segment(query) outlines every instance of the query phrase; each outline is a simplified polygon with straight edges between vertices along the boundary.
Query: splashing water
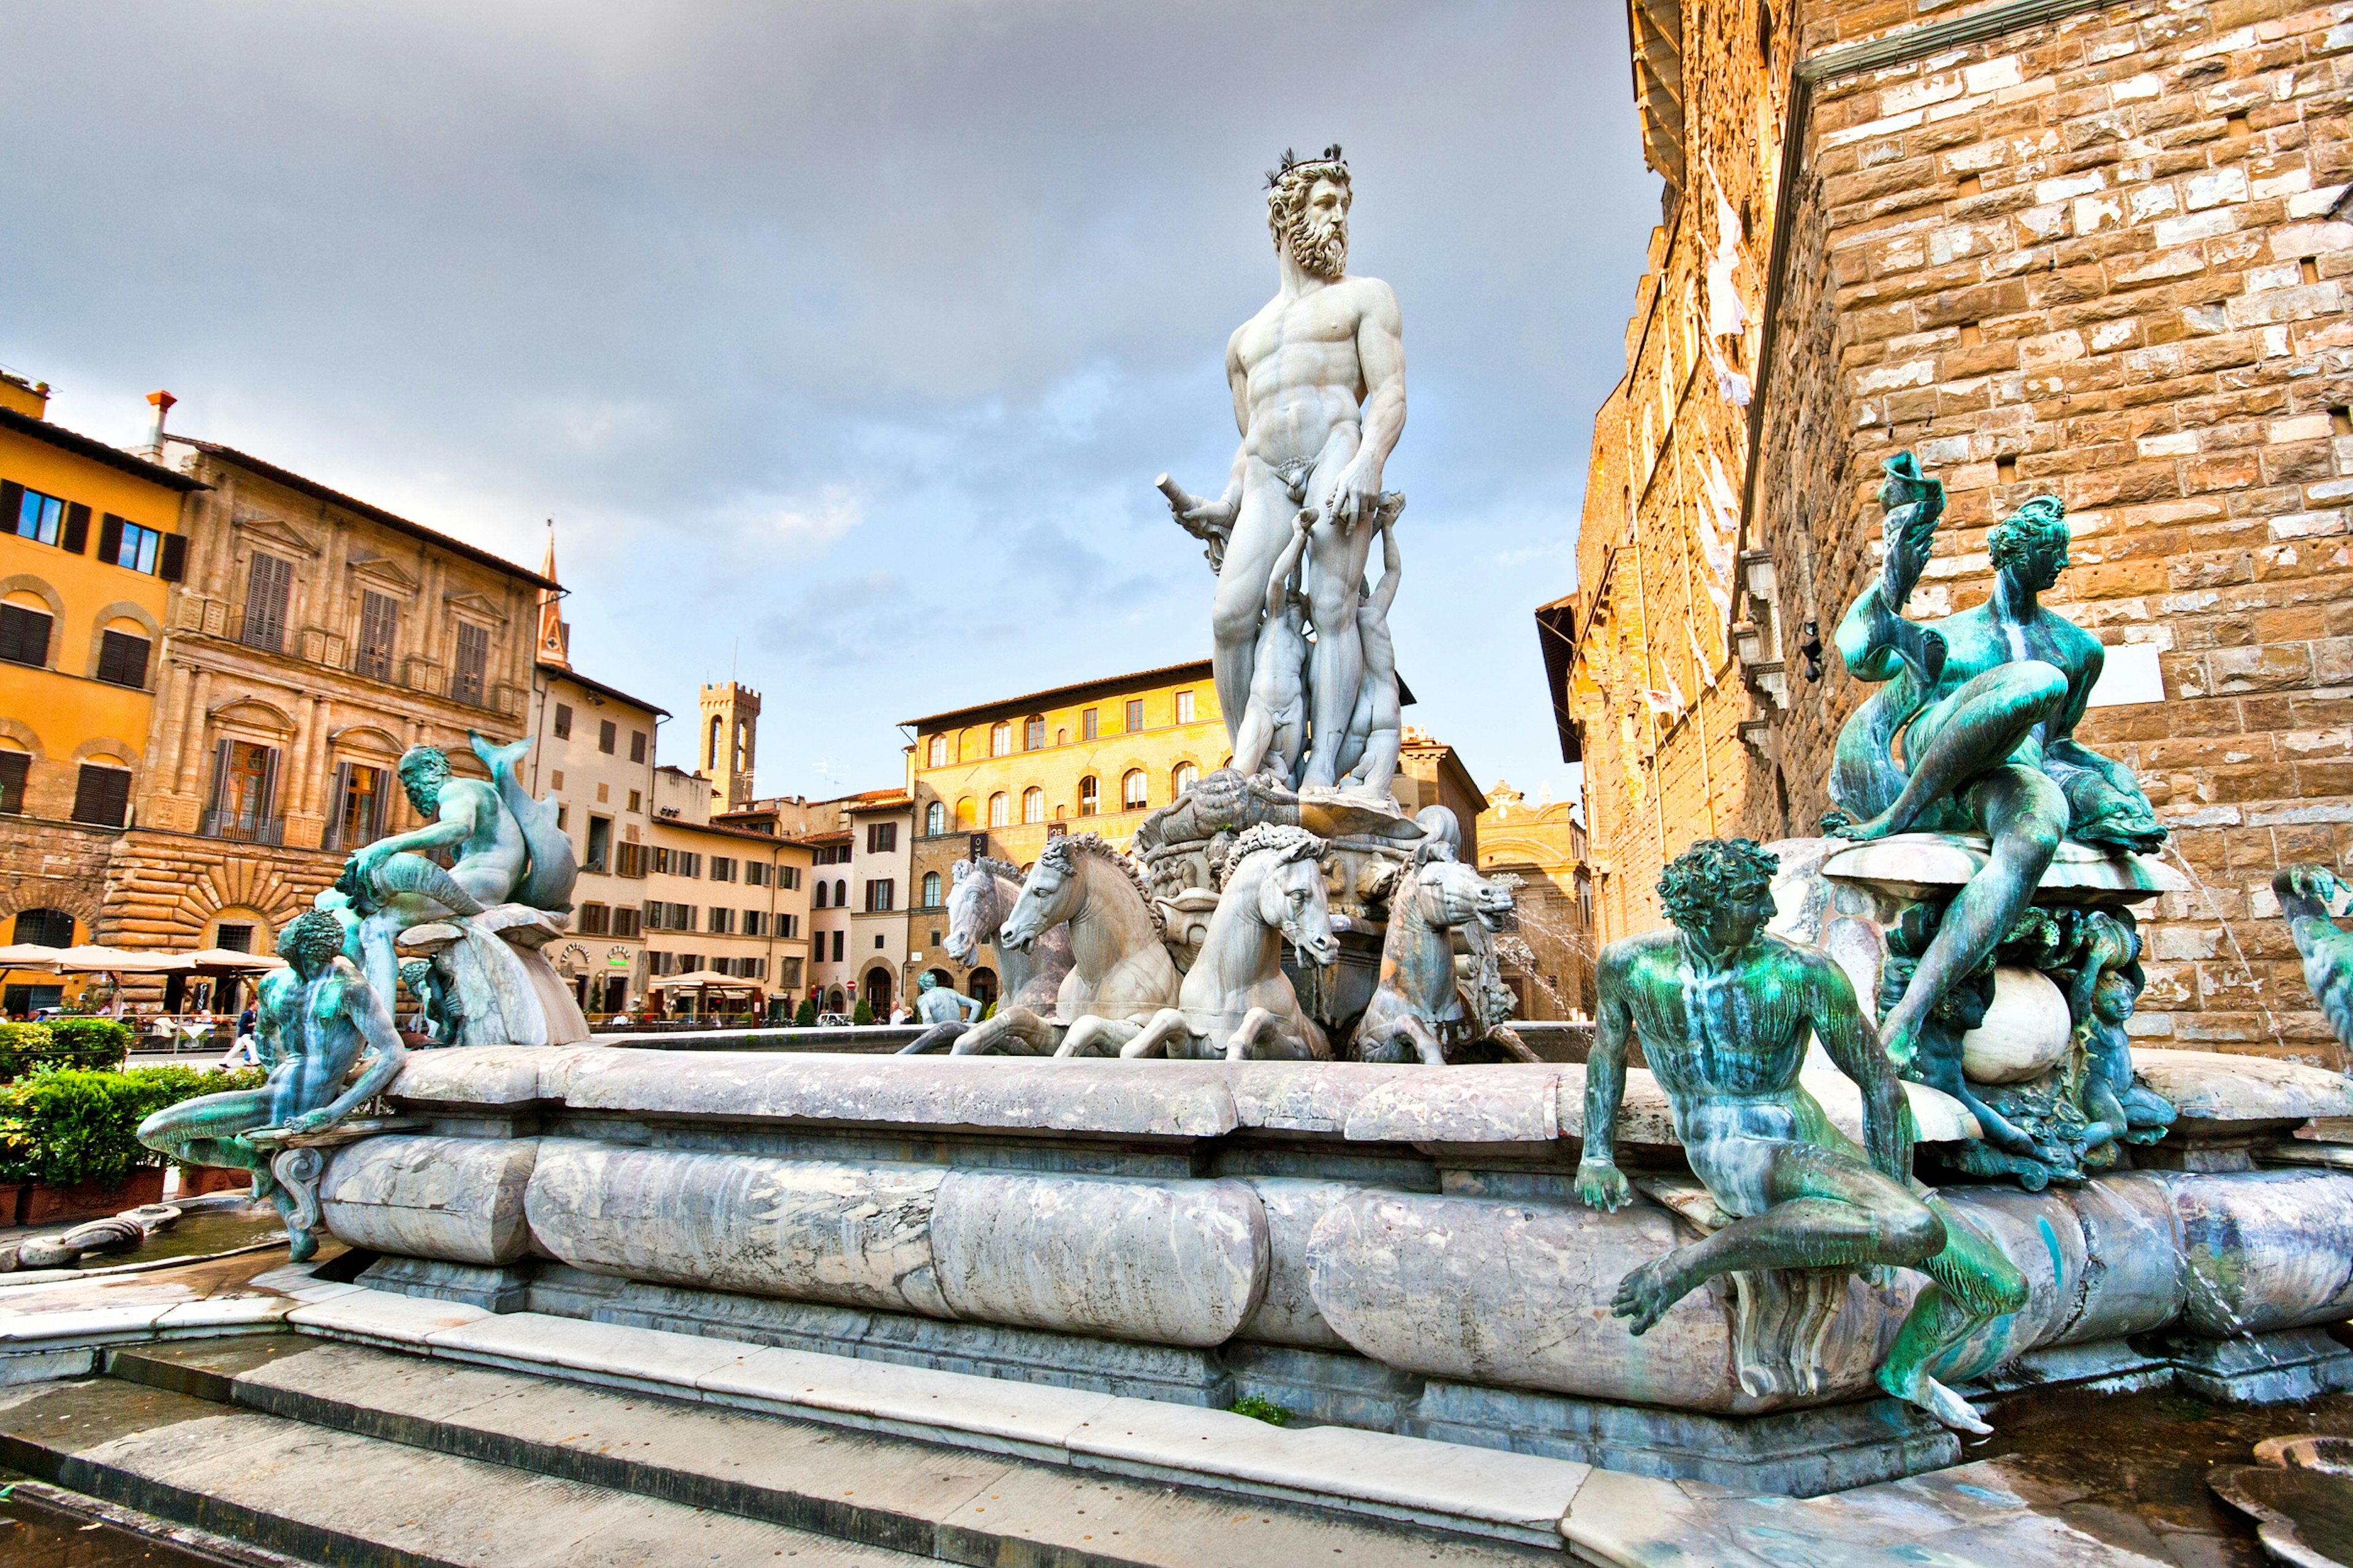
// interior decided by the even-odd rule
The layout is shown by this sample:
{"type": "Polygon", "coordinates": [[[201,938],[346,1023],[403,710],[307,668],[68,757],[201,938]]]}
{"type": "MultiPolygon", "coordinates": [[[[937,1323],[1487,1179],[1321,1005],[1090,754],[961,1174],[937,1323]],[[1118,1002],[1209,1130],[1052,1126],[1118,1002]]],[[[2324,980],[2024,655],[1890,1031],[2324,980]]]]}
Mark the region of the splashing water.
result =
{"type": "Polygon", "coordinates": [[[2286,1047],[2283,1032],[2275,1014],[2264,1002],[2264,982],[2259,977],[2247,959],[2232,923],[2222,913],[2213,894],[2179,850],[2177,843],[2168,837],[2164,851],[2185,874],[2205,900],[2213,917],[2221,926],[2242,970],[2248,977],[2259,1007],[2277,1044],[2284,1053],[2286,1047]]]}

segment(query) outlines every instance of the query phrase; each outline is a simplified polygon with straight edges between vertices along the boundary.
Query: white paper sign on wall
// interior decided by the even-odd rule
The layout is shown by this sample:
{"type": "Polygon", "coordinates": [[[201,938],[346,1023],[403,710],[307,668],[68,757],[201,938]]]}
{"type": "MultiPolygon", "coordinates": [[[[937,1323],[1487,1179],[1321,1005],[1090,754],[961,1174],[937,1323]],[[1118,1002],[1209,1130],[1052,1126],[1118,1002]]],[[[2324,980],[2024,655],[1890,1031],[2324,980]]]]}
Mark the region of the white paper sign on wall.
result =
{"type": "Polygon", "coordinates": [[[2107,646],[2103,671],[2087,700],[2088,708],[2164,701],[2165,696],[2158,648],[2153,644],[2136,643],[2107,646]]]}

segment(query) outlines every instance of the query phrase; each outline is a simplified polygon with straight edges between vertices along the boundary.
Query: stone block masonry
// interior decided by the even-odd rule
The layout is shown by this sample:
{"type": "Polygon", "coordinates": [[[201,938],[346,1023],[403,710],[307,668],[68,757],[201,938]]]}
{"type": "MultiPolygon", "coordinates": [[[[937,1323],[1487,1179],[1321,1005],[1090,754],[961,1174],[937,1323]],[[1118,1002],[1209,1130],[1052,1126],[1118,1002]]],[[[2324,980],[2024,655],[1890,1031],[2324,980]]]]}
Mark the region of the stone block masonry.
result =
{"type": "MultiPolygon", "coordinates": [[[[2063,498],[2076,542],[2051,607],[2158,668],[2164,700],[2094,708],[2079,734],[2137,770],[2194,882],[2150,906],[2138,1039],[2346,1066],[2306,992],[2268,887],[2281,863],[2353,864],[2353,5],[2254,0],[2180,8],[2151,2],[2052,13],[1994,5],[1923,23],[1903,5],[1801,7],[1793,63],[1766,65],[1746,86],[1707,75],[1687,106],[1692,170],[1717,169],[1734,206],[1767,154],[1786,163],[1743,260],[1767,262],[1741,546],[1772,563],[1769,616],[1789,656],[1788,707],[1752,690],[1750,746],[1695,795],[1672,766],[1654,771],[1663,857],[1713,825],[1763,839],[1814,832],[1837,729],[1867,692],[1829,658],[1820,682],[1804,679],[1794,647],[1809,622],[1829,629],[1877,564],[1880,459],[1907,447],[1947,487],[1950,503],[1912,613],[1930,618],[1968,608],[1990,590],[1985,531],[2032,494],[2063,498]]],[[[1588,752],[1597,855],[1610,834],[1613,774],[1588,752]]],[[[1708,246],[1689,209],[1671,220],[1677,244],[1704,267],[1708,246]]],[[[1697,5],[1683,14],[1694,48],[1729,23],[1697,5]]],[[[1613,869],[1648,890],[1659,860],[1625,854],[1613,869]]],[[[1579,547],[1584,583],[1607,544],[1589,537],[1579,547]]],[[[1679,262],[1654,246],[1655,273],[1672,281],[1679,262]]],[[[1682,206],[1715,199],[1694,177],[1682,206]]]]}

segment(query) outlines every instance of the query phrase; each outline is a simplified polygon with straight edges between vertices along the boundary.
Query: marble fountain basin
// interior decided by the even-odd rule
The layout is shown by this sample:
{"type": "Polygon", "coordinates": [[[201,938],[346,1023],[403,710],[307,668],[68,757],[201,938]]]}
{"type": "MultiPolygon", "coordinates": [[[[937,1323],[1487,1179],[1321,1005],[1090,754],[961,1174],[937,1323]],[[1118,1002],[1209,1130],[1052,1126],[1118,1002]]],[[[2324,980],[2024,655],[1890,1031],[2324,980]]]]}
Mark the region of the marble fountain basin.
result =
{"type": "MultiPolygon", "coordinates": [[[[382,1255],[361,1279],[378,1289],[1216,1406],[1255,1393],[1304,1417],[1809,1493],[1952,1462],[1951,1437],[1877,1394],[1870,1375],[1921,1279],[1799,1276],[1713,1282],[1639,1340],[1608,1309],[1619,1278],[1712,1223],[1683,1167],[1665,1100],[1645,1071],[1630,1072],[1619,1142],[1644,1198],[1613,1215],[1583,1208],[1570,1194],[1582,1130],[1583,1067],[1569,1063],[1462,1067],[645,1052],[593,1046],[417,1052],[389,1098],[424,1127],[339,1149],[320,1186],[325,1226],[344,1242],[382,1255]]],[[[2203,1376],[2224,1396],[2293,1397],[2353,1376],[2313,1330],[2353,1315],[2353,1173],[2330,1168],[2325,1133],[2353,1112],[2353,1083],[2315,1068],[2204,1053],[2147,1051],[2136,1058],[2146,1081],[2183,1108],[2180,1122],[2142,1164],[2066,1191],[1948,1186],[1946,1197],[1992,1232],[2030,1279],[2029,1306],[1995,1324],[2005,1376],[2032,1381],[2203,1376]]],[[[1952,1141],[1976,1130],[1957,1101],[1908,1085],[1924,1142],[1952,1141]]],[[[1860,1097],[1835,1072],[1807,1076],[1832,1119],[1856,1129],[1860,1097]]]]}

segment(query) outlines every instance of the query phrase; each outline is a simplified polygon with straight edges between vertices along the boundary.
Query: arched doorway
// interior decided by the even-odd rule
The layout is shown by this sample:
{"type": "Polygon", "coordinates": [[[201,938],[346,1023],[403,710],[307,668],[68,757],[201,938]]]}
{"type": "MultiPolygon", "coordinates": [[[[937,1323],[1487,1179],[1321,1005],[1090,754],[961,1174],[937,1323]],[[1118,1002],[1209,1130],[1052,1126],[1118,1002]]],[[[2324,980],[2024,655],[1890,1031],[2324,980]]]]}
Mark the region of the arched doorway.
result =
{"type": "Polygon", "coordinates": [[[948,990],[955,989],[953,976],[944,969],[935,967],[925,972],[939,988],[948,990]]]}
{"type": "MultiPolygon", "coordinates": [[[[11,923],[14,942],[25,945],[60,948],[74,946],[76,932],[75,918],[69,912],[44,907],[17,911],[11,923]]],[[[38,1009],[60,1005],[63,1000],[62,982],[35,984],[12,984],[5,985],[5,1012],[9,1017],[26,1017],[38,1009]]]]}
{"type": "Polygon", "coordinates": [[[828,991],[827,1005],[825,1010],[838,1014],[846,1011],[846,998],[841,988],[837,984],[828,991]]]}
{"type": "Polygon", "coordinates": [[[967,994],[985,1007],[997,1000],[998,988],[998,978],[992,968],[981,967],[973,971],[968,981],[967,994]]]}
{"type": "Polygon", "coordinates": [[[884,1019],[890,1011],[894,989],[892,971],[878,965],[865,975],[862,988],[863,997],[878,1021],[884,1019]]]}

